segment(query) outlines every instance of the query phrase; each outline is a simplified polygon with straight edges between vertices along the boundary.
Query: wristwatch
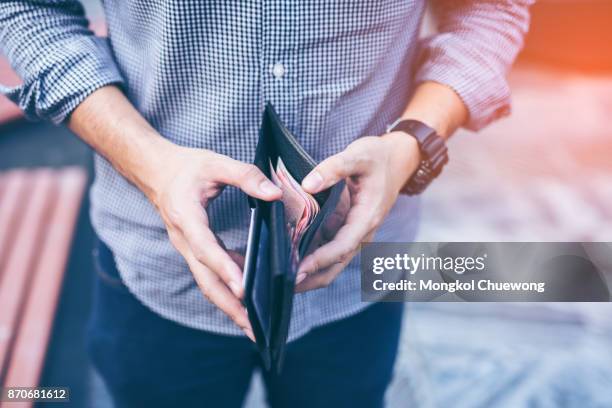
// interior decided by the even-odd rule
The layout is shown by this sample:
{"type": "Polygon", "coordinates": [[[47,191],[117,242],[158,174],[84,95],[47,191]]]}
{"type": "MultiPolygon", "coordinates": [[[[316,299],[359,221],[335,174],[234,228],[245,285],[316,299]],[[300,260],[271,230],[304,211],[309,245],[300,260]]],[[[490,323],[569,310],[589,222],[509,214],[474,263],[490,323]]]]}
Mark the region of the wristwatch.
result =
{"type": "Polygon", "coordinates": [[[387,132],[403,132],[413,137],[417,140],[421,155],[421,161],[416,171],[402,188],[399,193],[410,195],[416,195],[422,193],[435,178],[439,175],[449,159],[448,158],[447,148],[444,139],[433,129],[420,121],[411,119],[405,120],[399,119],[389,126],[387,132]]]}

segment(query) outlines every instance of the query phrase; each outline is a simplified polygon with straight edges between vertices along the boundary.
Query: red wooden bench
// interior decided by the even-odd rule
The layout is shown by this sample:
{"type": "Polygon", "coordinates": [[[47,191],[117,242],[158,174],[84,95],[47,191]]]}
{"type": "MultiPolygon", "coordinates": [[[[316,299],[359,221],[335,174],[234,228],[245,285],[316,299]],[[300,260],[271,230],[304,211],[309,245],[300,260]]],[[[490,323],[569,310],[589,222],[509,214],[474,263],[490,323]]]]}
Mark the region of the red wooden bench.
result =
{"type": "MultiPolygon", "coordinates": [[[[15,170],[0,174],[0,387],[34,387],[38,384],[43,365],[73,234],[86,182],[86,171],[71,167],[62,169],[15,170]]],[[[29,407],[31,403],[0,403],[0,408],[29,407]]]]}

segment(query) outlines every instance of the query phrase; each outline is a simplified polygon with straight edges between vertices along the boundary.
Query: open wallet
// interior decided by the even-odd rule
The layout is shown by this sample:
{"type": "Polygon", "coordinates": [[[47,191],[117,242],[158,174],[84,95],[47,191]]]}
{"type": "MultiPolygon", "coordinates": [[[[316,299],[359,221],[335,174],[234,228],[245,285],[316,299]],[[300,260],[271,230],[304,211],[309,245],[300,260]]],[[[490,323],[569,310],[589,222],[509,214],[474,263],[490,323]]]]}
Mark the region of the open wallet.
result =
{"type": "Polygon", "coordinates": [[[244,268],[245,305],[263,363],[266,370],[281,372],[290,324],[297,271],[301,259],[312,252],[326,241],[325,224],[336,211],[346,184],[341,182],[322,192],[312,195],[302,191],[300,183],[317,164],[300,145],[295,137],[284,125],[272,106],[268,103],[265,107],[254,164],[284,192],[281,200],[267,202],[249,197],[251,213],[244,268]]]}

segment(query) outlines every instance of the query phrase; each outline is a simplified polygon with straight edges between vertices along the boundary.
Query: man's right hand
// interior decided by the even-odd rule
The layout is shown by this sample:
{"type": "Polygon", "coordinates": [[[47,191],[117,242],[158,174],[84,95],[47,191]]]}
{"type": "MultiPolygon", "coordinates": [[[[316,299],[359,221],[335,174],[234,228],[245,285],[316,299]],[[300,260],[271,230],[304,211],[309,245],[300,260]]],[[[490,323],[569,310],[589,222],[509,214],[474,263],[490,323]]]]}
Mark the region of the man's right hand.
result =
{"type": "Polygon", "coordinates": [[[165,223],[171,242],[186,260],[197,283],[206,297],[223,311],[254,341],[254,337],[245,309],[239,300],[243,296],[242,273],[235,253],[228,252],[210,229],[205,209],[208,203],[220,194],[226,185],[236,186],[249,195],[263,200],[272,201],[281,197],[281,191],[256,167],[207,150],[182,147],[175,145],[157,133],[132,105],[119,89],[112,85],[96,90],[76,108],[69,119],[68,126],[98,152],[108,159],[118,171],[140,189],[156,207],[165,223]]]}
{"type": "Polygon", "coordinates": [[[223,311],[254,341],[254,337],[245,310],[239,299],[243,298],[242,271],[237,261],[237,254],[230,254],[209,227],[209,222],[205,209],[210,201],[217,197],[226,185],[231,185],[239,188],[250,196],[269,201],[279,199],[283,193],[256,167],[207,150],[173,146],[170,152],[165,152],[163,165],[158,173],[150,178],[146,188],[147,196],[156,207],[165,223],[171,242],[186,260],[203,294],[223,311]]]}

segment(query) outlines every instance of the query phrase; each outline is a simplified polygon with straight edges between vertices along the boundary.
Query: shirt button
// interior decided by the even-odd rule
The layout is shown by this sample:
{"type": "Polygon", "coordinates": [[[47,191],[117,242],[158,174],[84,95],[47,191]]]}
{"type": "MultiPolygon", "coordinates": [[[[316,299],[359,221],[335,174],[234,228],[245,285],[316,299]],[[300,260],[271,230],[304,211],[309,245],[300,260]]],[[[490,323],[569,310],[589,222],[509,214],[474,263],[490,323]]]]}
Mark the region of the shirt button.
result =
{"type": "Polygon", "coordinates": [[[285,72],[285,67],[284,65],[280,63],[277,63],[273,65],[272,70],[272,74],[278,79],[280,79],[284,76],[285,72]]]}

